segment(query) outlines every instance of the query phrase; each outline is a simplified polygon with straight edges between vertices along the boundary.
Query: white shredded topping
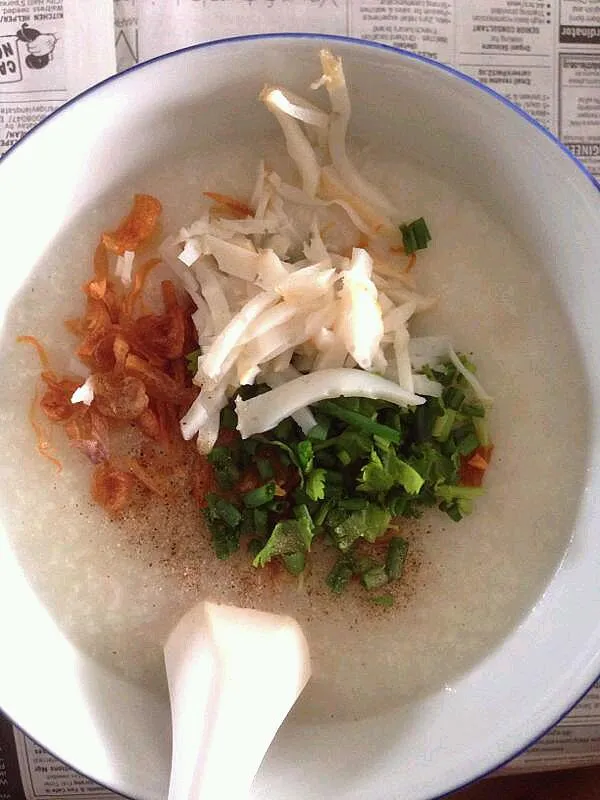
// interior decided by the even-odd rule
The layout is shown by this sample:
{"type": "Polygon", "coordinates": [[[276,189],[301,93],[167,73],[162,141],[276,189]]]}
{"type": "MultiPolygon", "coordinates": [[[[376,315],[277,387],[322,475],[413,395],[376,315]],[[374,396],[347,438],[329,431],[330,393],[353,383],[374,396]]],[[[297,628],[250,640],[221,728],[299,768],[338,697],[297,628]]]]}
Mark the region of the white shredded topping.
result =
{"type": "Polygon", "coordinates": [[[320,55],[324,75],[329,79],[324,84],[330,98],[332,111],[328,142],[330,155],[334,166],[343,182],[360,198],[367,204],[371,204],[388,215],[396,217],[397,213],[394,207],[379,189],[370,184],[358,171],[351,162],[346,152],[346,136],[351,110],[350,100],[343,70],[341,58],[336,58],[329,50],[322,50],[320,55]]]}
{"type": "Polygon", "coordinates": [[[189,238],[186,242],[182,251],[178,257],[180,261],[188,267],[191,267],[203,254],[195,238],[189,238]]]}
{"type": "Polygon", "coordinates": [[[133,264],[135,256],[135,251],[126,251],[121,255],[117,256],[115,268],[115,275],[120,278],[123,284],[127,287],[131,285],[132,279],[133,264]]]}
{"type": "Polygon", "coordinates": [[[87,406],[89,406],[93,403],[94,396],[93,375],[89,375],[81,386],[76,389],[72,395],[70,401],[73,404],[82,403],[87,406]]]}
{"type": "Polygon", "coordinates": [[[330,122],[330,118],[329,114],[310,102],[286,89],[279,87],[267,87],[263,88],[262,97],[263,101],[268,106],[272,106],[285,114],[298,120],[308,125],[312,125],[321,128],[328,129],[330,122]]]}
{"type": "Polygon", "coordinates": [[[379,376],[362,370],[343,368],[314,372],[294,379],[280,386],[246,401],[236,399],[236,410],[238,417],[238,428],[243,438],[271,429],[284,419],[295,414],[298,410],[322,400],[343,396],[348,397],[360,397],[384,400],[401,406],[418,405],[425,403],[424,398],[405,391],[395,383],[379,376]]]}
{"type": "MultiPolygon", "coordinates": [[[[270,388],[275,388],[301,376],[301,373],[292,367],[288,367],[279,371],[275,371],[265,376],[265,381],[270,388]]],[[[317,422],[311,410],[307,407],[296,410],[291,416],[293,420],[299,425],[305,435],[316,426],[317,422]]]]}
{"type": "MultiPolygon", "coordinates": [[[[402,405],[420,405],[427,396],[440,397],[443,387],[421,371],[450,358],[483,403],[491,399],[476,377],[463,365],[446,337],[410,337],[409,325],[414,316],[431,308],[438,299],[421,293],[402,247],[398,213],[391,202],[361,174],[348,156],[347,135],[351,106],[341,61],[328,51],[321,51],[322,78],[313,85],[330,104],[327,110],[281,86],[265,86],[259,97],[280,125],[297,180],[284,179],[261,159],[248,205],[253,213],[240,219],[221,216],[207,203],[200,216],[163,242],[159,254],[178,276],[197,308],[192,316],[201,352],[194,381],[202,390],[180,423],[184,439],[196,437],[200,452],[209,453],[218,436],[220,412],[241,385],[268,384],[270,390],[250,400],[236,402],[242,436],[268,430],[287,417],[293,417],[306,434],[316,423],[310,406],[322,399],[349,396],[371,397],[402,405]]],[[[118,258],[118,274],[124,282],[130,280],[133,252],[118,258]]],[[[85,383],[73,396],[84,394],[85,383]]]]}

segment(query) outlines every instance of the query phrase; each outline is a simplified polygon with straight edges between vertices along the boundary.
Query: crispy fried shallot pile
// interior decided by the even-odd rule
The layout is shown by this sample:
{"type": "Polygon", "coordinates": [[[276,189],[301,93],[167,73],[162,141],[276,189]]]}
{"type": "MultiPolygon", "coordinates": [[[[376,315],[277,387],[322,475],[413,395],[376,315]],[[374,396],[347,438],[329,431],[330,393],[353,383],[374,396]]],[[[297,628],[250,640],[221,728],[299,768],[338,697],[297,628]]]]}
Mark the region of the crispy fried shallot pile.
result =
{"type": "Polygon", "coordinates": [[[137,194],[131,210],[114,231],[103,233],[93,257],[93,278],[82,287],[85,297],[85,312],[81,318],[66,320],[67,329],[78,339],[74,350],[81,375],[58,375],[51,367],[43,345],[34,336],[20,336],[19,341],[35,346],[41,363],[41,389],[36,392],[29,414],[36,435],[39,452],[61,469],[61,463],[53,453],[49,434],[39,416],[61,426],[72,446],[81,451],[94,466],[90,490],[94,499],[111,514],[121,512],[139,492],[150,492],[168,501],[181,492],[192,492],[201,503],[211,478],[209,466],[192,444],[183,441],[178,422],[199,393],[186,369],[185,355],[197,347],[195,328],[190,318],[193,308],[189,300],[179,296],[171,280],[161,282],[162,311],[151,313],[144,304],[144,290],[149,274],[161,261],[154,257],[136,264],[138,253],[156,232],[161,209],[160,201],[149,195],[137,194]]]}

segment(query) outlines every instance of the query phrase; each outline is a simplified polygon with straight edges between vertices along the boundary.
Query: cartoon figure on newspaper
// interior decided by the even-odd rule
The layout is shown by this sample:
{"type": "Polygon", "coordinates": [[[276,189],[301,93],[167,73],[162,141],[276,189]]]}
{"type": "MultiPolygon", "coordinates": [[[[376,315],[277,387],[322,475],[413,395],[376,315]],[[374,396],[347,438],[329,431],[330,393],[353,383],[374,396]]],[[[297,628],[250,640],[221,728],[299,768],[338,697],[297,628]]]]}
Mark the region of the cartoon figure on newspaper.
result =
{"type": "Polygon", "coordinates": [[[57,38],[54,33],[43,33],[33,28],[29,27],[28,23],[23,23],[16,35],[18,40],[26,45],[27,55],[25,60],[26,66],[32,69],[41,69],[47,66],[52,58],[54,50],[56,46],[57,38]]]}
{"type": "Polygon", "coordinates": [[[0,24],[0,84],[16,84],[11,90],[21,92],[60,90],[64,83],[64,53],[59,45],[62,37],[62,29],[49,31],[39,30],[24,22],[16,31],[11,27],[0,24]]]}

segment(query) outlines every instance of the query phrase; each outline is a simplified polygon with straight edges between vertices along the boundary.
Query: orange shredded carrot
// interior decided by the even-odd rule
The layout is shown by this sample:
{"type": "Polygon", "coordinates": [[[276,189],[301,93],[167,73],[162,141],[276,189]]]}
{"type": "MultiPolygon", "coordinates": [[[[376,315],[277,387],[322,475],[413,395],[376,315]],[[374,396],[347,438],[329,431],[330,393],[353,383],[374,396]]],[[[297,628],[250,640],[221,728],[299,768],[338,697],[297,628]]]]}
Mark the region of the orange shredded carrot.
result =
{"type": "Polygon", "coordinates": [[[122,302],[113,285],[109,282],[107,285],[105,293],[102,299],[102,301],[110,318],[113,323],[118,323],[120,316],[122,302]]]}
{"type": "Polygon", "coordinates": [[[121,335],[117,334],[114,339],[113,344],[113,353],[115,360],[115,371],[122,371],[124,370],[126,358],[130,350],[129,344],[121,335]]]}
{"type": "Polygon", "coordinates": [[[161,290],[166,311],[171,311],[176,308],[179,308],[179,305],[174,284],[171,280],[166,280],[161,282],[161,290]]]}
{"type": "Polygon", "coordinates": [[[173,378],[179,386],[184,387],[186,382],[187,372],[187,366],[185,360],[181,358],[171,362],[172,374],[173,378]]]}
{"type": "Polygon", "coordinates": [[[228,195],[214,192],[204,192],[203,194],[218,204],[226,207],[240,218],[251,216],[253,216],[253,211],[248,205],[228,195]]]}
{"type": "Polygon", "coordinates": [[[167,488],[158,476],[152,473],[149,469],[142,466],[138,460],[134,458],[126,459],[129,472],[137,478],[139,482],[152,492],[162,497],[167,497],[169,493],[167,488]]]}
{"type": "Polygon", "coordinates": [[[65,319],[64,324],[67,330],[74,335],[79,337],[83,335],[83,330],[82,321],[78,318],[65,319]]]}
{"type": "Polygon", "coordinates": [[[117,514],[121,511],[130,503],[131,499],[134,481],[132,475],[119,469],[107,462],[101,464],[95,469],[92,479],[91,493],[95,501],[111,514],[117,514]]]}
{"type": "MultiPolygon", "coordinates": [[[[63,470],[62,463],[50,452],[51,448],[51,444],[48,436],[36,418],[36,412],[39,401],[38,392],[36,388],[31,402],[28,414],[28,418],[36,438],[36,447],[41,456],[53,463],[56,467],[58,474],[63,470]]],[[[22,337],[25,338],[34,338],[32,337],[22,337]]]]}
{"type": "Polygon", "coordinates": [[[29,335],[22,335],[17,337],[16,341],[19,343],[31,344],[36,349],[41,365],[44,370],[50,370],[49,360],[45,348],[36,337],[29,335]]]}
{"type": "Polygon", "coordinates": [[[135,251],[147,239],[151,236],[155,229],[162,209],[161,203],[151,195],[141,194],[135,194],[133,207],[129,213],[120,223],[115,231],[102,233],[102,241],[107,249],[120,255],[127,251],[135,251]]]}
{"type": "Polygon", "coordinates": [[[477,448],[471,453],[465,456],[461,456],[460,475],[460,484],[465,486],[478,487],[482,485],[485,472],[490,463],[493,450],[493,446],[481,446],[477,448]]]}
{"type": "Polygon", "coordinates": [[[122,308],[123,312],[131,316],[133,313],[136,303],[142,292],[146,281],[151,271],[162,262],[160,258],[151,258],[138,267],[134,275],[132,287],[126,296],[123,301],[122,308]]]}
{"type": "Polygon", "coordinates": [[[396,254],[399,253],[404,253],[404,246],[400,244],[396,245],[394,245],[389,247],[389,251],[396,254]]]}
{"type": "Polygon", "coordinates": [[[480,470],[486,470],[489,466],[488,462],[484,459],[480,453],[476,452],[476,454],[467,462],[469,466],[473,467],[480,470]]]}
{"type": "Polygon", "coordinates": [[[94,255],[93,263],[94,269],[94,279],[85,284],[83,288],[84,292],[97,299],[103,299],[106,292],[109,272],[108,255],[104,242],[101,240],[97,246],[94,255]]]}
{"type": "Polygon", "coordinates": [[[413,253],[409,255],[408,262],[406,266],[403,271],[403,273],[407,274],[411,272],[415,265],[417,260],[416,253],[413,253]]]}
{"type": "Polygon", "coordinates": [[[150,408],[146,408],[137,418],[134,423],[145,436],[156,441],[163,441],[163,432],[161,429],[160,421],[156,413],[150,408]]]}
{"type": "Polygon", "coordinates": [[[171,404],[182,405],[189,401],[194,399],[195,394],[194,390],[180,387],[177,382],[163,371],[155,367],[144,359],[130,353],[126,358],[125,369],[131,375],[140,379],[145,386],[148,394],[153,399],[166,401],[171,404]]]}
{"type": "Polygon", "coordinates": [[[104,242],[100,240],[95,250],[93,259],[94,275],[96,280],[101,281],[105,281],[108,279],[109,271],[108,255],[104,242]]]}

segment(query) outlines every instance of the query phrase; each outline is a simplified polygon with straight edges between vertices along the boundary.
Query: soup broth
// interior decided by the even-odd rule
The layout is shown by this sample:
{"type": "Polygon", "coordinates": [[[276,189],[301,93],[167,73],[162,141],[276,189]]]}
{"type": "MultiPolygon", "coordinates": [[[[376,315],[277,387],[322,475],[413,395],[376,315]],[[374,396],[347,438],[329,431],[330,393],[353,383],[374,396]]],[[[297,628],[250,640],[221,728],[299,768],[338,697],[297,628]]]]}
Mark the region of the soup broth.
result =
{"type": "Polygon", "coordinates": [[[2,332],[0,402],[4,444],[0,456],[3,521],[32,584],[59,625],[79,647],[120,674],[158,694],[167,694],[161,647],[170,629],[191,605],[203,598],[292,614],[305,629],[313,662],[313,677],[296,710],[300,718],[322,721],[331,717],[360,717],[401,705],[450,683],[499,643],[535,602],[564,553],[577,504],[582,469],[575,458],[565,471],[563,455],[582,451],[585,399],[570,390],[580,379],[579,364],[567,323],[543,269],[491,212],[457,188],[409,163],[390,163],[385,153],[363,152],[362,169],[395,201],[408,220],[424,215],[434,238],[429,249],[419,254],[417,279],[420,288],[439,297],[438,306],[420,317],[412,329],[421,334],[449,334],[457,351],[471,353],[482,382],[495,399],[490,421],[495,448],[484,497],[477,502],[473,515],[456,524],[437,511],[402,527],[412,546],[406,572],[391,609],[376,607],[360,590],[334,596],[323,582],[333,557],[318,547],[312,555],[310,572],[301,580],[253,569],[243,551],[225,562],[216,559],[194,501],[167,506],[150,498],[146,507],[112,521],[89,498],[90,465],[81,453],[69,448],[56,427],[52,435],[64,467],[62,474],[38,455],[27,413],[40,370],[31,350],[15,342],[19,334],[33,334],[46,345],[55,371],[67,371],[73,342],[62,321],[82,313],[81,285],[90,273],[93,248],[101,231],[112,227],[125,212],[135,190],[155,194],[162,201],[164,235],[197,218],[205,189],[247,197],[252,187],[257,152],[272,152],[275,164],[282,154],[277,145],[266,142],[197,156],[163,166],[122,188],[74,221],[34,270],[12,308],[2,332]]]}

